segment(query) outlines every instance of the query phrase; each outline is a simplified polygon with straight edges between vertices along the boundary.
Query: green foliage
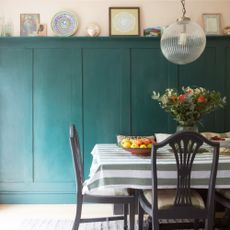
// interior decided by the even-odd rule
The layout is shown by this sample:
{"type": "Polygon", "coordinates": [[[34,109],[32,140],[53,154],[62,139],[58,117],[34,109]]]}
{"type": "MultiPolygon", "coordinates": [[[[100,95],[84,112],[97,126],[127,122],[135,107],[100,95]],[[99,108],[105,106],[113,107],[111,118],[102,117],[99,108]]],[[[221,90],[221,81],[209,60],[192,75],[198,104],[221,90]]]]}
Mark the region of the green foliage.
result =
{"type": "Polygon", "coordinates": [[[181,93],[174,89],[166,89],[162,95],[153,91],[152,99],[158,101],[160,105],[166,112],[170,113],[177,122],[182,126],[192,126],[196,124],[204,115],[209,113],[219,108],[223,108],[226,103],[226,97],[221,97],[220,93],[214,90],[210,91],[206,89],[201,87],[195,88],[188,87],[184,88],[183,86],[181,93]]]}

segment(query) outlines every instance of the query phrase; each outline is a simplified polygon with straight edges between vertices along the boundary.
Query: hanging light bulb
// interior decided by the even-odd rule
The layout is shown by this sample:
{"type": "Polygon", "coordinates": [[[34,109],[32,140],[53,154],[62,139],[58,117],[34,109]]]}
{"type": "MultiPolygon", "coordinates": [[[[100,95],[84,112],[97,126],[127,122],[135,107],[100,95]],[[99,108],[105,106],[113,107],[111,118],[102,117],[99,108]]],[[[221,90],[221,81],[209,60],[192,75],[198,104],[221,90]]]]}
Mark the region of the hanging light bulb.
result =
{"type": "Polygon", "coordinates": [[[173,24],[166,28],[162,35],[161,40],[161,48],[162,52],[166,59],[175,64],[187,64],[192,62],[199,58],[203,52],[205,48],[206,42],[206,36],[201,26],[196,23],[191,21],[191,19],[185,16],[186,12],[185,5],[185,0],[180,0],[183,8],[182,10],[183,14],[181,18],[177,19],[177,22],[173,24]]]}

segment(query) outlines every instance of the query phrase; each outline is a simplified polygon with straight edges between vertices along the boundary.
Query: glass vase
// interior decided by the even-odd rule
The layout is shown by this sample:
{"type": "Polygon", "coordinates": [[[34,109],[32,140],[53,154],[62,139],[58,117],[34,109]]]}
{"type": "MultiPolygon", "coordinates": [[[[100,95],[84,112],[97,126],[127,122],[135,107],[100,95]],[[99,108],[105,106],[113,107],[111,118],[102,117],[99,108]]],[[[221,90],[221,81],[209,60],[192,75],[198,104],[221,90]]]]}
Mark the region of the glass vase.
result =
{"type": "Polygon", "coordinates": [[[186,131],[199,132],[198,127],[197,125],[188,126],[178,125],[176,131],[178,132],[182,131],[186,131]]]}

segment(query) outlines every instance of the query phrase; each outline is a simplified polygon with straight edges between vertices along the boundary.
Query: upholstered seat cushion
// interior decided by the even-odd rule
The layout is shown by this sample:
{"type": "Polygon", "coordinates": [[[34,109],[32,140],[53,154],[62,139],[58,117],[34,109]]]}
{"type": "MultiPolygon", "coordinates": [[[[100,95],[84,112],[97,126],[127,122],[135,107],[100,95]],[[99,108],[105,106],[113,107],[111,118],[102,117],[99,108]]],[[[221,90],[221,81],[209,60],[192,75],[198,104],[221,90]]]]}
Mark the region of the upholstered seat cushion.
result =
{"type": "Polygon", "coordinates": [[[228,147],[220,147],[220,154],[223,155],[230,155],[230,147],[226,148],[228,147]]]}
{"type": "Polygon", "coordinates": [[[128,196],[129,194],[127,189],[110,188],[99,188],[92,190],[89,191],[86,185],[85,187],[84,185],[83,190],[83,194],[91,195],[102,196],[128,196]]]}
{"type": "Polygon", "coordinates": [[[228,199],[229,199],[230,202],[230,189],[218,189],[217,192],[219,193],[224,197],[228,199]]]}
{"type": "MultiPolygon", "coordinates": [[[[176,194],[176,190],[170,189],[166,190],[165,189],[161,190],[158,190],[158,209],[165,209],[169,208],[173,206],[176,194]]],[[[192,190],[192,203],[195,207],[203,209],[205,206],[204,202],[202,198],[198,192],[194,190],[192,190]]],[[[151,205],[152,201],[152,190],[145,190],[144,193],[144,195],[147,200],[151,205]]]]}

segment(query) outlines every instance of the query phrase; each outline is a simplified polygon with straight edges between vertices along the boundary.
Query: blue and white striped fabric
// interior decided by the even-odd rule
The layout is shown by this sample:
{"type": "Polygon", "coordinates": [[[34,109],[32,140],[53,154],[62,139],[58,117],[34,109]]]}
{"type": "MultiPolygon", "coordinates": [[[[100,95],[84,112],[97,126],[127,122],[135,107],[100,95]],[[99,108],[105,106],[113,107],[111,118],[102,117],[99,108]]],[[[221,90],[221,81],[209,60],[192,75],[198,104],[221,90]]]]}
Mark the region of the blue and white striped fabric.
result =
{"type": "MultiPolygon", "coordinates": [[[[89,178],[86,182],[88,190],[92,190],[100,188],[104,188],[108,187],[113,188],[151,189],[151,161],[150,157],[143,157],[135,156],[114,144],[96,144],[92,152],[93,158],[92,166],[90,172],[89,178]]],[[[176,177],[176,163],[173,154],[169,152],[167,146],[158,153],[157,163],[158,167],[159,188],[171,188],[175,187],[176,177]]],[[[208,152],[197,154],[194,163],[192,173],[192,186],[196,188],[207,188],[207,183],[209,176],[210,163],[212,159],[212,153],[208,152]]],[[[217,177],[216,188],[230,188],[230,155],[224,155],[220,154],[217,177]]]]}

